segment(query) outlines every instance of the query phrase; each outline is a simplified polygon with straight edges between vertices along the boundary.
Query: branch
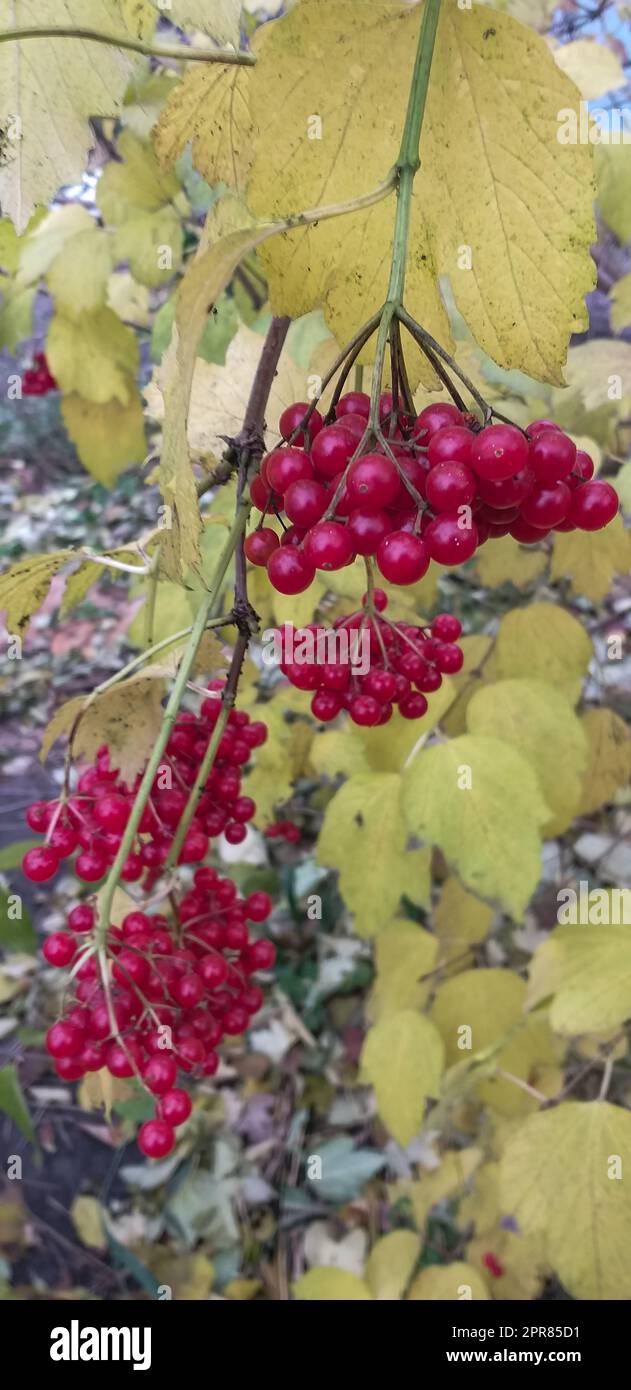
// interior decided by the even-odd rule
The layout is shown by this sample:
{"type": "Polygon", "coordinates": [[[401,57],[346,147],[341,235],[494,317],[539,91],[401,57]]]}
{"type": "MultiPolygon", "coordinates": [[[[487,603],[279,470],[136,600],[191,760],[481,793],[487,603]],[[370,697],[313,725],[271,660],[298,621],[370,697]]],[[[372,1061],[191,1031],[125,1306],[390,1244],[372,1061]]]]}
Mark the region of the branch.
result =
{"type": "Polygon", "coordinates": [[[207,50],[184,45],[155,45],[130,37],[105,34],[89,28],[77,28],[70,26],[54,26],[45,28],[31,27],[0,31],[0,42],[19,42],[31,39],[52,39],[59,38],[74,39],[106,45],[161,59],[201,62],[213,62],[231,65],[254,65],[256,61],[255,54],[231,49],[217,49],[207,50]]]}

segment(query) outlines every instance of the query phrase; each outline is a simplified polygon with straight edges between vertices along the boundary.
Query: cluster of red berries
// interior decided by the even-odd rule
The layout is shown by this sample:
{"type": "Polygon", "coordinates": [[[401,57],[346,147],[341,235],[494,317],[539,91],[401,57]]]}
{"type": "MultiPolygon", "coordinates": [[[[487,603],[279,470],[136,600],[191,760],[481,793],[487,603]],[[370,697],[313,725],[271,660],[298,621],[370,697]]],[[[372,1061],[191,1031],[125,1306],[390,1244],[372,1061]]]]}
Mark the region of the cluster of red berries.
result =
{"type": "Polygon", "coordinates": [[[266,456],[250,488],[252,503],[263,513],[260,526],[247,537],[245,551],[252,564],[265,565],[273,587],[286,595],[306,590],[318,570],[333,571],[352,563],[356,556],[375,556],[381,575],[391,583],[406,585],[419,581],[432,561],[452,567],[469,560],[484,541],[509,534],[524,545],[539,542],[552,531],[599,530],[613,520],[620,501],[611,484],[592,480],[594,463],[553,421],[537,420],[524,431],[508,422],[481,426],[479,420],[450,403],[429,404],[416,418],[394,407],[391,393],[380,396],[381,427],[388,444],[357,453],[369,441],[369,396],[355,391],[338,399],[333,422],[325,424],[319,412],[299,401],[280,416],[279,431],[285,443],[266,456]],[[280,539],[264,522],[266,513],[282,511],[290,524],[280,539]]]}
{"type": "Polygon", "coordinates": [[[428,628],[381,618],[388,601],[384,591],[376,588],[372,594],[372,617],[367,610],[368,595],[364,595],[363,609],[335,621],[333,629],[324,629],[313,623],[298,631],[287,625],[278,632],[282,652],[281,671],[299,690],[314,691],[310,710],[320,722],[331,722],[344,709],[356,725],[375,726],[389,722],[396,704],[401,715],[410,720],[421,718],[428,709],[427,694],[440,688],[443,674],[454,674],[462,668],[464,656],[456,641],[463,631],[459,619],[447,613],[439,614],[428,628]]]}
{"type": "Polygon", "coordinates": [[[265,837],[269,839],[283,839],[288,843],[295,844],[299,842],[301,838],[301,831],[299,826],[290,820],[285,820],[271,823],[263,832],[265,837]]]}
{"type": "MultiPolygon", "coordinates": [[[[76,854],[73,870],[82,881],[94,884],[102,879],[119,850],[142,775],[129,787],[110,766],[109,749],[102,745],[93,764],[81,771],[75,792],[66,801],[36,802],[29,807],[25,819],[32,830],[45,834],[45,844],[28,850],[21,866],[26,877],[39,884],[54,877],[62,861],[76,854]]],[[[120,879],[126,882],[141,882],[145,891],[152,887],[164,865],[221,709],[222,681],[213,681],[208,689],[215,693],[203,700],[199,714],[180,712],[172,732],[120,879]]],[[[213,765],[183,842],[177,863],[200,863],[206,857],[211,839],[222,834],[232,846],[242,842],[257,805],[241,792],[241,772],[250,759],[253,750],[267,739],[267,726],[261,721],[252,721],[247,712],[233,709],[218,745],[213,765]]]]}
{"type": "Polygon", "coordinates": [[[116,1078],[138,1076],[156,1099],[156,1116],[142,1125],[137,1139],[142,1152],[153,1159],[166,1156],[175,1144],[175,1127],[188,1118],[192,1106],[188,1093],[177,1086],[178,1072],[204,1076],[214,1076],[219,1064],[217,1048],[224,1037],[242,1035],[265,998],[252,976],[273,967],[277,952],[268,938],[251,939],[248,923],[260,924],[268,918],[272,905],[269,894],[257,890],[242,900],[233,881],[206,865],[195,870],[193,885],[174,906],[174,919],[138,910],[128,912],[119,927],[110,926],[105,940],[112,975],[105,991],[94,949],[95,910],[88,904],[76,905],[67,916],[68,931],[53,932],[46,940],[42,951],[49,964],[64,968],[74,962],[74,998],[46,1035],[46,1047],[61,1078],[72,1081],[105,1067],[116,1078]]]}
{"type": "Polygon", "coordinates": [[[38,351],[34,357],[35,366],[26,370],[22,378],[22,396],[30,396],[43,395],[57,389],[57,383],[50,371],[45,354],[38,351]]]}

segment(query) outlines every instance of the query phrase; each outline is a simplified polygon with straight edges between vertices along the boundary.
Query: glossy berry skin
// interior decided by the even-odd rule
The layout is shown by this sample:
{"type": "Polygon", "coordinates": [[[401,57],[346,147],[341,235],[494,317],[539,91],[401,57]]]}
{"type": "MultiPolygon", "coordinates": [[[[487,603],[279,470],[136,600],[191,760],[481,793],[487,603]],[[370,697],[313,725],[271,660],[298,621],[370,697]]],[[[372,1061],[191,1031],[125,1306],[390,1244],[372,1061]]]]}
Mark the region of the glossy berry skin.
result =
{"type": "Polygon", "coordinates": [[[417,582],[427,571],[430,557],[424,539],[407,532],[395,531],[386,536],[379,546],[377,552],[377,563],[380,571],[386,580],[395,584],[408,585],[417,582]]]}
{"type": "Polygon", "coordinates": [[[366,511],[377,511],[392,504],[399,493],[400,483],[396,467],[388,457],[374,453],[370,453],[362,456],[351,464],[348,475],[347,484],[348,495],[352,505],[366,511]]]}
{"type": "MultiPolygon", "coordinates": [[[[284,410],[280,416],[278,428],[281,435],[287,441],[293,433],[301,424],[309,408],[309,404],[304,402],[296,402],[284,410]]],[[[311,443],[323,426],[322,417],[317,409],[312,411],[307,422],[306,432],[311,443]]],[[[301,429],[292,440],[292,444],[299,446],[305,445],[305,431],[301,429]]]]}
{"type": "Polygon", "coordinates": [[[323,483],[315,478],[297,480],[290,485],[284,496],[284,509],[287,516],[292,523],[305,531],[320,520],[330,501],[329,493],[323,483]]]}
{"type": "Polygon", "coordinates": [[[260,511],[264,511],[273,504],[274,495],[265,483],[261,477],[257,475],[252,480],[249,491],[251,500],[254,506],[260,511]]]}
{"type": "Polygon", "coordinates": [[[453,615],[444,613],[437,616],[433,621],[431,627],[432,636],[441,642],[448,643],[454,643],[461,636],[462,630],[462,625],[458,619],[453,615]]]}
{"type": "Polygon", "coordinates": [[[145,1084],[153,1094],[162,1096],[171,1090],[177,1078],[177,1066],[174,1058],[165,1052],[152,1055],[142,1069],[142,1076],[145,1084]]]}
{"type": "Polygon", "coordinates": [[[461,516],[445,513],[432,520],[424,534],[424,539],[430,558],[445,566],[450,567],[463,563],[472,557],[478,545],[478,533],[474,522],[469,526],[460,525],[461,516]]]}
{"type": "Polygon", "coordinates": [[[250,562],[258,566],[265,566],[270,556],[279,545],[279,538],[271,528],[260,527],[248,536],[244,543],[244,551],[247,558],[250,562]]]}
{"type": "Polygon", "coordinates": [[[368,695],[361,694],[353,697],[348,706],[352,721],[360,727],[374,727],[380,722],[382,707],[379,701],[368,695]]]}
{"type": "Polygon", "coordinates": [[[60,968],[64,968],[70,964],[76,954],[77,944],[73,937],[67,933],[59,931],[53,933],[47,937],[42,948],[42,953],[49,965],[60,968]]]}
{"type": "Polygon", "coordinates": [[[259,970],[268,970],[272,968],[276,960],[276,948],[274,943],[264,938],[252,943],[248,950],[246,961],[248,970],[252,972],[259,970]]]}
{"type": "Polygon", "coordinates": [[[399,711],[402,716],[407,719],[414,720],[420,718],[426,713],[428,706],[427,700],[423,694],[419,692],[413,692],[403,698],[399,703],[399,711]]]}
{"type": "Polygon", "coordinates": [[[420,444],[427,445],[432,437],[441,429],[448,427],[462,424],[463,417],[461,411],[453,404],[449,402],[437,402],[424,408],[420,413],[413,425],[412,436],[420,444]]]}
{"type": "Polygon", "coordinates": [[[370,408],[370,398],[367,393],[354,391],[344,394],[337,403],[335,412],[338,419],[350,414],[356,414],[368,419],[370,408]]]}
{"type": "Polygon", "coordinates": [[[523,504],[521,510],[521,518],[529,525],[547,529],[564,520],[569,512],[572,495],[571,491],[562,481],[553,484],[537,486],[523,504]]]}
{"type": "Polygon", "coordinates": [[[349,562],[353,555],[352,543],[346,528],[338,522],[330,521],[317,522],[307,533],[304,543],[304,551],[306,558],[314,568],[330,571],[342,568],[349,562]]]}
{"type": "Polygon", "coordinates": [[[586,451],[578,450],[576,456],[573,469],[573,474],[576,478],[585,481],[590,480],[593,476],[595,469],[594,461],[586,451]]]}
{"type": "Polygon", "coordinates": [[[425,496],[433,511],[438,512],[456,511],[459,506],[472,504],[476,491],[476,481],[473,473],[465,464],[457,462],[443,462],[430,469],[425,482],[425,496]]]}
{"type": "Polygon", "coordinates": [[[548,485],[564,479],[571,473],[575,463],[577,452],[576,447],[571,439],[561,431],[557,430],[544,430],[538,433],[530,448],[529,465],[539,482],[548,485]]]}
{"type": "Polygon", "coordinates": [[[147,1158],[158,1159],[166,1157],[173,1149],[175,1145],[175,1132],[172,1125],[161,1119],[154,1119],[145,1122],[139,1129],[137,1142],[140,1150],[147,1158]]]}
{"type": "Polygon", "coordinates": [[[294,595],[302,592],[308,588],[315,576],[315,567],[304,552],[294,547],[280,547],[271,554],[267,567],[267,573],[272,585],[278,592],[289,595],[294,595]]]}
{"type": "Polygon", "coordinates": [[[462,425],[444,427],[433,434],[430,440],[427,457],[431,468],[442,462],[460,462],[465,464],[469,462],[475,437],[471,431],[462,425]]]}
{"type": "Polygon", "coordinates": [[[53,848],[45,846],[33,848],[26,853],[22,861],[22,871],[27,879],[36,883],[46,882],[54,876],[59,868],[60,856],[53,848]]]}
{"type": "Polygon", "coordinates": [[[535,544],[540,542],[548,534],[547,530],[542,529],[527,522],[521,516],[510,525],[510,534],[521,544],[535,544]]]}
{"type": "Polygon", "coordinates": [[[526,466],[529,456],[529,444],[523,433],[514,426],[502,424],[493,424],[483,429],[476,437],[471,456],[471,465],[476,474],[491,481],[497,481],[513,476],[526,466]]]}
{"type": "Polygon", "coordinates": [[[311,450],[311,458],[317,474],[322,478],[332,478],[345,468],[355,449],[355,441],[351,431],[341,423],[335,425],[327,426],[318,434],[311,450]]]}
{"type": "Polygon", "coordinates": [[[74,866],[75,872],[79,878],[86,882],[96,882],[104,876],[107,868],[107,861],[104,855],[95,850],[87,850],[76,858],[74,866]]]}
{"type": "Polygon", "coordinates": [[[351,539],[354,551],[359,555],[374,555],[380,543],[392,530],[391,516],[385,510],[369,511],[358,508],[351,513],[348,524],[348,532],[351,539]]]}
{"type": "Polygon", "coordinates": [[[275,450],[267,457],[265,467],[265,476],[270,486],[280,494],[284,494],[292,482],[312,477],[314,473],[313,466],[307,454],[294,446],[287,446],[275,450]]]}
{"type": "Polygon", "coordinates": [[[172,1126],[179,1126],[187,1120],[192,1112],[192,1103],[191,1098],[187,1092],[179,1088],[172,1088],[160,1097],[160,1118],[172,1126]]]}
{"type": "Polygon", "coordinates": [[[614,488],[604,480],[584,483],[572,493],[568,519],[581,530],[592,531],[600,530],[611,522],[618,512],[619,498],[614,488]]]}
{"type": "Polygon", "coordinates": [[[272,900],[268,892],[262,891],[256,891],[249,895],[245,902],[246,915],[248,920],[259,923],[267,919],[271,913],[272,907],[272,900]]]}
{"type": "Polygon", "coordinates": [[[459,646],[448,642],[443,642],[438,644],[438,649],[435,654],[435,662],[438,669],[442,674],[455,674],[462,669],[464,658],[464,654],[459,646]]]}
{"type": "Polygon", "coordinates": [[[73,1023],[62,1019],[51,1026],[46,1035],[45,1046],[50,1055],[56,1058],[77,1057],[85,1044],[85,1035],[80,1028],[73,1023]]]}
{"type": "Polygon", "coordinates": [[[532,491],[537,481],[531,467],[527,466],[519,472],[510,478],[494,481],[477,476],[477,490],[479,498],[486,504],[498,510],[509,509],[515,506],[519,506],[532,491]]]}
{"type": "Polygon", "coordinates": [[[131,807],[129,801],[124,797],[116,794],[112,794],[97,800],[94,811],[95,820],[103,830],[115,833],[124,831],[128,821],[131,807]]]}

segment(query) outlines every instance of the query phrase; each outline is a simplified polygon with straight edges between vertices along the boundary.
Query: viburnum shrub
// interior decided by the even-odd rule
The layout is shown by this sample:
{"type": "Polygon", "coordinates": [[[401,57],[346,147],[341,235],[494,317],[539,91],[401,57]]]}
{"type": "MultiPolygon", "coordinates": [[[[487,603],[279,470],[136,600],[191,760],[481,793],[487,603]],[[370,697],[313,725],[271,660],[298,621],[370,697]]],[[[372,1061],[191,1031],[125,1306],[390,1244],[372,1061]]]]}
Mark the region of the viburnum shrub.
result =
{"type": "MultiPolygon", "coordinates": [[[[259,7],[225,50],[216,43],[216,6],[182,6],[173,17],[183,39],[153,45],[153,27],[168,6],[111,1],[112,33],[54,25],[53,4],[15,6],[18,29],[2,29],[12,122],[0,162],[0,343],[18,347],[25,319],[45,286],[45,351],[29,351],[17,396],[59,392],[59,415],[80,459],[104,491],[128,468],[115,501],[134,499],[150,529],[104,553],[68,543],[52,554],[23,554],[0,581],[0,607],[17,657],[30,622],[42,636],[62,591],[62,617],[85,602],[94,581],[129,582],[126,639],[135,651],[94,686],[56,708],[43,747],[67,739],[55,796],[31,803],[23,864],[34,898],[51,898],[56,924],[42,935],[46,1067],[70,1086],[111,1099],[111,1078],[131,1081],[140,1150],[149,1160],[174,1155],[165,1203],[180,1198],[199,1266],[215,1253],[196,1218],[217,1117],[198,1098],[225,1081],[227,1123],[281,1085],[272,1138],[243,1147],[245,1162],[272,1147],[265,1183],[302,1183],[376,1238],[363,1270],[317,1265],[292,1231],[292,1294],[309,1299],[630,1298],[629,925],[611,912],[625,827],[631,743],[619,708],[602,705],[596,677],[604,660],[622,658],[631,550],[619,514],[616,478],[628,425],[621,339],[571,339],[588,328],[585,300],[595,282],[591,138],[583,139],[583,105],[557,37],[576,33],[577,5],[555,10],[551,46],[511,13],[515,5],[306,0],[270,22],[259,7]],[[73,154],[96,143],[84,112],[115,118],[94,151],[93,207],[72,206],[73,154]],[[119,45],[103,80],[97,65],[70,61],[80,44],[119,45]],[[560,900],[598,893],[598,913],[560,919],[560,900]],[[578,869],[571,828],[578,825],[590,881],[567,887],[578,869]],[[49,11],[51,30],[21,26],[21,11],[49,11]],[[607,823],[603,854],[590,853],[599,811],[607,823]],[[324,1148],[320,1192],[306,1158],[324,1148]],[[210,43],[189,42],[193,9],[210,43]]],[[[278,1221],[265,1218],[247,1244],[263,1249],[274,1278],[244,1283],[289,1288],[285,1241],[271,1258],[278,1221]]],[[[608,157],[602,222],[618,234],[624,221],[608,157]]],[[[244,1293],[229,1260],[213,1260],[220,1297],[244,1293]]],[[[238,1190],[240,1114],[226,1191],[238,1190]]],[[[2,1105],[20,1122],[11,1072],[2,1105]]]]}

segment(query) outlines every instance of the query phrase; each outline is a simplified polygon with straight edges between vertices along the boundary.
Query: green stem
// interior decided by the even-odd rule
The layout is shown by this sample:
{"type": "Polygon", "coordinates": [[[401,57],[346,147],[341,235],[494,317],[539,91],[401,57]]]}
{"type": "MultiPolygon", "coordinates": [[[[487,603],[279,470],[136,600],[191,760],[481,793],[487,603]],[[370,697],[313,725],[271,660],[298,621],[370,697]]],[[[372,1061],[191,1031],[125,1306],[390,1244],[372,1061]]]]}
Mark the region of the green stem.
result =
{"type": "Polygon", "coordinates": [[[99,952],[104,951],[114,893],[124,864],[130,851],[162,757],[178,712],[203,634],[208,624],[209,616],[218,598],[222,584],[236,546],[245,528],[250,505],[245,499],[237,510],[234,521],[218,561],[210,590],[205,594],[195,619],[188,644],[167,704],[162,725],[135,799],[128,823],[116,857],[113,862],[101,896],[99,921],[96,932],[96,942],[99,952]]]}
{"type": "Polygon", "coordinates": [[[370,423],[374,429],[379,426],[379,403],[385,358],[392,322],[402,304],[405,282],[412,196],[414,179],[420,165],[419,146],[440,9],[441,0],[425,0],[423,15],[398,159],[395,167],[397,174],[396,207],[390,277],[387,296],[378,332],[371,396],[370,423]]]}
{"type": "Polygon", "coordinates": [[[68,26],[50,26],[45,27],[27,27],[0,31],[0,42],[19,42],[31,39],[73,39],[120,48],[160,59],[202,62],[214,62],[231,65],[254,65],[256,61],[255,54],[228,49],[201,49],[184,45],[153,45],[142,40],[120,35],[109,35],[89,28],[68,26]]]}

